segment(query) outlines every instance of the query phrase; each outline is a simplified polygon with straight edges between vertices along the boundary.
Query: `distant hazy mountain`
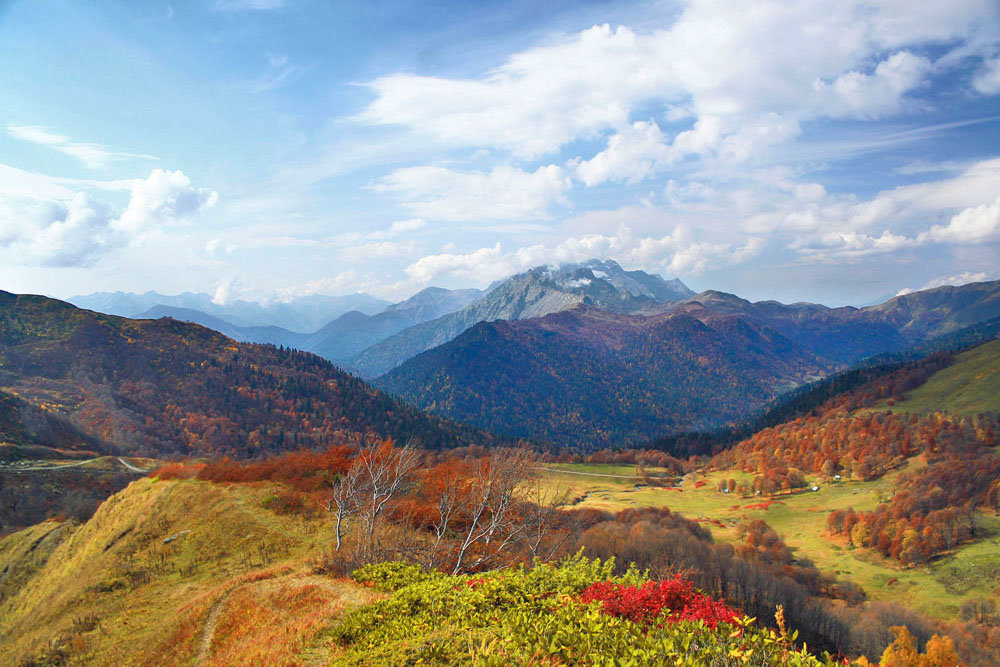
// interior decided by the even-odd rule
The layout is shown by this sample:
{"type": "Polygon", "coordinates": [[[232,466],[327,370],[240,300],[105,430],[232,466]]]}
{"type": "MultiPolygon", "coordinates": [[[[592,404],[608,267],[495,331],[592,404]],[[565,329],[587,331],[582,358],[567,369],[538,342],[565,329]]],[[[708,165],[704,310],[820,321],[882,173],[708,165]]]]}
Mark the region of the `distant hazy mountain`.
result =
{"type": "Polygon", "coordinates": [[[310,335],[291,331],[277,326],[238,326],[195,309],[158,305],[137,315],[133,319],[157,319],[168,317],[184,322],[191,322],[212,329],[240,342],[263,343],[295,348],[304,349],[310,335]]]}
{"type": "Polygon", "coordinates": [[[643,442],[666,433],[717,426],[756,410],[785,389],[816,379],[832,369],[834,365],[811,354],[772,329],[700,307],[646,316],[618,314],[582,306],[530,320],[481,322],[449,342],[410,359],[375,382],[379,386],[423,408],[508,435],[532,438],[566,446],[602,447],[643,442]]]}
{"type": "Polygon", "coordinates": [[[388,307],[375,315],[368,315],[357,311],[346,313],[307,338],[301,347],[331,360],[340,361],[350,357],[396,333],[414,325],[428,321],[456,311],[479,299],[484,292],[477,289],[450,290],[436,287],[428,287],[406,300],[388,307]]]}
{"type": "Polygon", "coordinates": [[[276,326],[239,326],[196,309],[158,305],[134,316],[139,319],[155,319],[168,316],[181,321],[193,322],[222,333],[238,341],[274,344],[306,350],[333,361],[341,361],[401,330],[455,311],[478,299],[483,293],[477,289],[450,290],[430,286],[402,302],[390,305],[381,312],[371,315],[354,310],[343,314],[314,333],[300,333],[276,326]]]}
{"type": "Polygon", "coordinates": [[[136,317],[156,306],[160,306],[196,310],[240,327],[275,326],[296,332],[311,333],[348,311],[357,311],[370,314],[383,310],[390,303],[362,293],[341,296],[311,295],[297,298],[287,302],[274,302],[260,303],[240,300],[224,305],[216,304],[210,294],[186,292],[178,295],[165,295],[151,291],[141,294],[118,292],[102,292],[69,298],[69,302],[79,307],[107,314],[129,317],[136,317]]]}
{"type": "Polygon", "coordinates": [[[639,271],[625,271],[614,261],[597,259],[556,268],[544,266],[516,275],[494,286],[480,299],[456,312],[407,328],[370,347],[348,361],[349,365],[368,377],[378,376],[420,353],[453,339],[479,322],[501,320],[516,320],[534,318],[584,305],[619,313],[633,313],[662,309],[664,304],[687,298],[695,294],[678,280],[667,281],[660,277],[639,271]]]}

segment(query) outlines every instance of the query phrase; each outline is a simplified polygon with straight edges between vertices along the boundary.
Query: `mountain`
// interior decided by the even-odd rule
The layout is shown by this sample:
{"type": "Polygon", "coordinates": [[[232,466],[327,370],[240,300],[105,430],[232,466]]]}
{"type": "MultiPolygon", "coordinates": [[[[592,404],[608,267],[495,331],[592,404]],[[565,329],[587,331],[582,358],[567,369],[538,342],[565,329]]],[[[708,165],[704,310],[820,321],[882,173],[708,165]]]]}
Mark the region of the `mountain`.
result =
{"type": "Polygon", "coordinates": [[[107,452],[152,456],[228,455],[242,458],[299,447],[319,447],[373,435],[404,440],[415,439],[432,448],[488,440],[488,436],[406,406],[312,354],[237,342],[204,327],[171,319],[133,320],[87,311],[54,299],[0,292],[0,388],[39,408],[69,421],[107,452]]]}
{"type": "Polygon", "coordinates": [[[1000,281],[967,284],[960,287],[946,286],[900,296],[879,305],[862,308],[846,307],[834,308],[808,303],[784,304],[774,301],[749,302],[734,295],[715,291],[707,291],[694,296],[677,305],[677,309],[705,307],[715,312],[732,315],[775,329],[807,350],[837,363],[850,364],[872,355],[899,351],[941,335],[1000,316],[1000,281]]]}
{"type": "Polygon", "coordinates": [[[505,434],[546,440],[565,445],[609,446],[687,431],[712,429],[754,413],[784,391],[873,355],[901,351],[1000,314],[1000,282],[934,289],[910,294],[871,308],[835,308],[805,303],[751,302],[728,293],[708,291],[670,306],[661,313],[624,315],[584,307],[536,319],[483,323],[448,342],[413,358],[376,380],[377,385],[425,409],[505,434]]]}
{"type": "Polygon", "coordinates": [[[261,343],[290,347],[312,352],[332,361],[341,361],[403,329],[458,310],[479,298],[483,291],[476,289],[449,290],[430,286],[402,302],[390,305],[380,312],[369,314],[354,310],[343,314],[313,333],[305,334],[274,326],[237,326],[221,318],[193,309],[159,305],[136,315],[136,319],[157,319],[164,317],[200,324],[239,341],[261,343]]]}
{"type": "Polygon", "coordinates": [[[366,294],[355,294],[342,296],[308,295],[285,302],[259,303],[241,300],[223,305],[216,303],[210,294],[186,292],[178,295],[165,295],[149,291],[142,294],[118,292],[101,292],[88,295],[70,297],[69,302],[79,307],[108,314],[135,318],[157,306],[166,306],[199,311],[238,327],[259,327],[276,326],[296,332],[313,332],[335,318],[351,310],[372,314],[384,309],[389,303],[366,294]]]}
{"type": "Polygon", "coordinates": [[[335,361],[344,360],[404,329],[445,315],[461,309],[474,302],[482,296],[482,291],[477,289],[450,290],[436,287],[428,287],[406,300],[389,306],[379,313],[369,315],[356,311],[349,312],[334,320],[307,338],[300,347],[335,361]]]}
{"type": "Polygon", "coordinates": [[[377,380],[377,385],[423,408],[509,435],[530,438],[566,446],[604,447],[638,443],[670,431],[709,428],[746,415],[788,387],[807,382],[831,370],[832,366],[769,328],[705,309],[647,315],[616,314],[583,305],[573,309],[528,320],[481,322],[448,343],[418,355],[377,380]]]}
{"type": "Polygon", "coordinates": [[[221,333],[237,341],[267,344],[303,349],[310,335],[295,332],[276,326],[238,326],[198,310],[161,305],[157,305],[133,317],[132,319],[150,319],[171,318],[179,321],[197,324],[221,333]]]}
{"type": "Polygon", "coordinates": [[[499,320],[517,320],[538,317],[584,305],[621,313],[639,312],[661,308],[663,304],[688,298],[694,293],[678,280],[671,281],[639,271],[625,271],[614,261],[593,259],[582,263],[563,265],[557,268],[542,266],[514,276],[493,287],[480,299],[462,309],[434,320],[410,327],[372,346],[346,362],[367,378],[381,375],[416,355],[453,339],[479,322],[499,320]]]}

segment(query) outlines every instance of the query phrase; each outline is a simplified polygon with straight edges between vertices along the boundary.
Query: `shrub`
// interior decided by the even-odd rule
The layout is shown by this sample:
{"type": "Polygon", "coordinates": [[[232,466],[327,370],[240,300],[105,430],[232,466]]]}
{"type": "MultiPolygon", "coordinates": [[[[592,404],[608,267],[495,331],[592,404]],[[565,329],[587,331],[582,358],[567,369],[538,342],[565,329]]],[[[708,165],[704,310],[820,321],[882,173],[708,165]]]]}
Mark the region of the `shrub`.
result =
{"type": "Polygon", "coordinates": [[[753,628],[752,621],[695,590],[690,583],[678,578],[657,582],[649,581],[648,576],[633,569],[614,577],[612,561],[589,560],[579,555],[555,564],[480,574],[455,576],[424,572],[415,566],[398,563],[367,566],[355,572],[355,579],[394,593],[389,597],[348,613],[331,632],[333,639],[347,649],[336,664],[364,665],[461,664],[494,665],[518,664],[609,665],[835,665],[829,656],[818,658],[791,646],[789,639],[772,631],[753,628]],[[609,612],[605,602],[613,601],[611,608],[622,613],[609,612]]]}

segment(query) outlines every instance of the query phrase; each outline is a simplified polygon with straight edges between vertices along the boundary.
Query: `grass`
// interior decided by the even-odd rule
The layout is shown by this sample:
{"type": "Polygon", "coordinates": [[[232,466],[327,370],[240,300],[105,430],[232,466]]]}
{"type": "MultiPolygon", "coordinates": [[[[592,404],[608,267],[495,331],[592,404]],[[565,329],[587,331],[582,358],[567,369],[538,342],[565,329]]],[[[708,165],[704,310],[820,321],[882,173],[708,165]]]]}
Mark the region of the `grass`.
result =
{"type": "MultiPolygon", "coordinates": [[[[45,654],[57,639],[76,665],[191,664],[197,656],[203,628],[214,605],[226,594],[230,596],[220,611],[217,630],[208,655],[219,664],[233,664],[233,657],[247,651],[246,655],[292,655],[303,650],[321,625],[333,623],[339,611],[369,600],[372,592],[355,584],[313,575],[311,563],[333,540],[328,516],[279,515],[262,508],[263,500],[275,491],[268,485],[217,485],[196,481],[157,481],[143,477],[105,502],[91,520],[80,526],[47,522],[0,540],[0,567],[22,572],[21,580],[0,601],[0,662],[13,664],[45,654]],[[46,553],[29,546],[51,541],[46,553]]],[[[264,657],[258,664],[279,664],[264,657]]]]}
{"type": "MultiPolygon", "coordinates": [[[[919,413],[932,413],[938,411],[971,416],[979,413],[1000,411],[1000,338],[957,355],[953,364],[930,377],[924,384],[909,393],[904,400],[896,403],[891,409],[895,411],[919,413]]],[[[878,407],[889,408],[884,401],[878,407]]]]}
{"type": "MultiPolygon", "coordinates": [[[[978,521],[984,535],[979,541],[961,546],[955,553],[941,558],[927,567],[905,568],[866,549],[857,549],[825,534],[827,514],[836,509],[870,510],[891,494],[894,481],[903,471],[925,465],[918,457],[880,479],[869,482],[853,481],[820,482],[810,478],[807,490],[817,484],[819,491],[808,490],[769,498],[758,496],[743,498],[738,494],[723,494],[716,489],[719,481],[734,478],[739,482],[751,476],[735,471],[715,471],[706,475],[694,473],[685,477],[678,490],[658,487],[635,488],[634,480],[577,476],[569,480],[565,472],[547,472],[547,483],[555,486],[572,484],[577,507],[589,507],[617,511],[628,507],[665,506],[708,527],[717,541],[727,542],[736,539],[735,526],[743,519],[763,519],[778,531],[799,557],[809,558],[822,571],[861,585],[872,599],[898,602],[942,619],[954,619],[963,600],[985,596],[1000,600],[1000,563],[995,556],[1000,550],[1000,521],[992,513],[980,513],[978,521]],[[750,508],[768,500],[776,501],[764,509],[750,508]],[[697,487],[699,480],[707,483],[697,487]]],[[[586,465],[574,467],[575,472],[586,472],[586,465]]]]}

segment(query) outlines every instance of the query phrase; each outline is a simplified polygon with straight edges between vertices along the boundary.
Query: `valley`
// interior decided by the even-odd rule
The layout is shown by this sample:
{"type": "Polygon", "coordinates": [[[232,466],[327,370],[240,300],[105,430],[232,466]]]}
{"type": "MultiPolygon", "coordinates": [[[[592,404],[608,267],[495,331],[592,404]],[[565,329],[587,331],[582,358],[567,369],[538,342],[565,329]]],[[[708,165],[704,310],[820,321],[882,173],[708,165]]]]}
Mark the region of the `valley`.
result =
{"type": "MultiPolygon", "coordinates": [[[[908,348],[882,340],[876,349],[894,352],[853,368],[824,348],[795,341],[812,335],[783,324],[784,307],[767,305],[768,320],[745,303],[717,297],[657,306],[646,297],[620,297],[615,307],[579,303],[541,316],[483,321],[380,378],[381,391],[314,355],[282,347],[236,342],[208,328],[172,319],[135,320],[85,311],[55,300],[6,294],[0,328],[3,529],[0,548],[0,643],[23,664],[144,664],[154,657],[180,664],[269,663],[296,654],[303,664],[406,664],[411,639],[445,663],[483,654],[462,636],[517,654],[552,639],[506,630],[497,636],[457,615],[442,629],[423,618],[420,606],[481,604],[452,596],[456,586],[531,587],[532,577],[568,577],[564,594],[582,601],[605,585],[650,590],[680,573],[717,601],[761,620],[743,642],[784,642],[787,657],[796,648],[788,637],[766,635],[788,622],[814,651],[803,664],[824,664],[820,649],[876,659],[893,644],[892,627],[902,622],[928,647],[947,634],[968,664],[977,664],[974,646],[993,646],[1000,538],[998,347],[992,285],[918,296],[892,307],[896,333],[923,326],[908,348]],[[383,630],[364,620],[417,595],[383,630]],[[933,312],[933,326],[916,325],[922,312],[933,312]],[[629,564],[650,570],[637,580],[629,564]]],[[[715,643],[677,618],[667,628],[715,643]]],[[[490,622],[518,628],[522,617],[508,610],[490,622]]],[[[542,604],[518,611],[545,620],[555,611],[542,604]]],[[[626,625],[622,642],[638,642],[639,625],[626,625]]],[[[592,268],[575,268],[567,276],[595,275],[592,268]]]]}

